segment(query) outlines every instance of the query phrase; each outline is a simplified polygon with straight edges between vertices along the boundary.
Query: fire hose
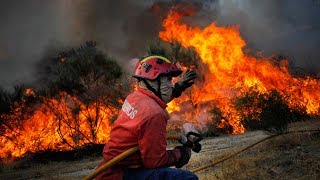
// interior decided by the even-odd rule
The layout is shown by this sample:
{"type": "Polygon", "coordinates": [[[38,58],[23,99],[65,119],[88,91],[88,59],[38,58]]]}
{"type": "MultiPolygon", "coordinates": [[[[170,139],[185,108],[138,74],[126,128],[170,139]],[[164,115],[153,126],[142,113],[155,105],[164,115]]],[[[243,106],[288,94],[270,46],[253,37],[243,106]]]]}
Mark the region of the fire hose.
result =
{"type": "Polygon", "coordinates": [[[256,145],[261,143],[265,141],[273,138],[276,137],[283,135],[291,134],[296,133],[305,133],[316,132],[320,132],[320,129],[316,129],[318,130],[303,130],[287,132],[280,134],[274,134],[266,137],[244,148],[230,155],[223,158],[217,160],[213,162],[199,167],[192,170],[190,171],[194,173],[215,165],[223,162],[245,151],[251,148],[256,145]]]}
{"type": "MultiPolygon", "coordinates": [[[[296,131],[286,132],[282,134],[276,134],[268,136],[244,148],[228,156],[208,164],[204,165],[190,171],[194,173],[207,168],[223,162],[243,152],[252,147],[265,141],[281,135],[291,134],[293,133],[320,132],[320,128],[316,130],[306,130],[296,131]]],[[[192,148],[193,151],[198,153],[201,149],[201,144],[198,143],[202,140],[202,137],[198,136],[198,134],[191,132],[190,132],[185,136],[171,135],[167,136],[168,141],[169,140],[177,140],[184,145],[192,148]],[[189,135],[193,135],[197,137],[199,137],[194,141],[190,141],[189,135]]],[[[139,150],[137,146],[134,147],[122,153],[99,168],[84,178],[84,180],[91,180],[108,168],[111,167],[121,160],[125,158],[135,152],[139,150]]]]}
{"type": "MultiPolygon", "coordinates": [[[[202,139],[202,138],[199,134],[192,132],[188,132],[186,136],[172,135],[167,135],[166,139],[169,140],[176,140],[180,142],[184,146],[191,148],[193,151],[197,153],[200,152],[201,148],[201,144],[199,143],[202,139]]],[[[133,147],[120,154],[97,169],[91,173],[87,176],[82,179],[84,180],[91,180],[93,179],[107,169],[113,166],[130,155],[139,150],[138,146],[134,146],[136,147],[133,147]]]]}

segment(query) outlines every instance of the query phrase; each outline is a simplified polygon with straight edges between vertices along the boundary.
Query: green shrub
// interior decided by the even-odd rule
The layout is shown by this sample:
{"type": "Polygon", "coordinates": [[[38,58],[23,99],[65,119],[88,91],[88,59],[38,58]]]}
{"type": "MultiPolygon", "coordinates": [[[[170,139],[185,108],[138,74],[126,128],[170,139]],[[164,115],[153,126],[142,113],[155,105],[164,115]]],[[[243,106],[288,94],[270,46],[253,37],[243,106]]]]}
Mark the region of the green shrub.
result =
{"type": "Polygon", "coordinates": [[[235,106],[239,113],[241,118],[241,122],[247,130],[264,130],[273,133],[277,133],[277,134],[285,132],[287,129],[288,123],[293,121],[295,116],[294,111],[290,109],[284,96],[275,90],[271,90],[265,93],[260,93],[256,88],[252,88],[242,96],[237,98],[235,106]]]}

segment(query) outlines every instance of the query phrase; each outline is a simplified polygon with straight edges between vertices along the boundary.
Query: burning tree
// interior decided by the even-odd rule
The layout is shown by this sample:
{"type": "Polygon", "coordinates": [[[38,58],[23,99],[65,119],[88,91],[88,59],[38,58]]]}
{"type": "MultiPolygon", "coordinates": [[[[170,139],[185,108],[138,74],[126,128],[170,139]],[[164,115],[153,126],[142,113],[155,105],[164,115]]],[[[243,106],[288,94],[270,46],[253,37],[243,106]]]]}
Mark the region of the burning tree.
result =
{"type": "Polygon", "coordinates": [[[122,101],[125,97],[126,93],[130,89],[129,82],[125,77],[121,68],[114,59],[106,55],[101,51],[97,49],[95,42],[89,42],[77,49],[69,49],[59,53],[58,57],[49,65],[45,68],[51,70],[46,72],[41,80],[47,79],[45,88],[41,91],[45,94],[45,97],[50,96],[51,100],[45,100],[44,103],[55,116],[58,122],[58,132],[60,136],[66,144],[73,148],[78,148],[82,146],[84,142],[89,143],[100,143],[104,141],[101,137],[96,137],[102,122],[106,118],[111,122],[114,120],[120,108],[122,101]],[[80,127],[87,123],[87,129],[80,127]],[[45,78],[50,76],[50,79],[45,78]]]}
{"type": "Polygon", "coordinates": [[[1,91],[1,107],[5,107],[1,113],[2,137],[0,137],[1,158],[21,157],[28,152],[36,152],[48,150],[67,150],[78,149],[89,144],[94,144],[105,143],[109,138],[109,133],[112,127],[112,122],[116,116],[121,106],[123,100],[130,88],[130,83],[127,79],[121,68],[114,59],[106,55],[96,47],[96,43],[88,42],[79,48],[68,48],[58,53],[52,53],[49,57],[45,57],[41,62],[39,78],[38,85],[41,84],[40,88],[29,89],[26,91],[16,91],[23,95],[16,96],[11,96],[3,91],[1,91]],[[35,103],[31,104],[27,102],[27,97],[36,99],[35,103]],[[15,126],[12,126],[18,118],[20,123],[15,126]],[[57,54],[59,56],[51,57],[52,54],[57,54]],[[20,101],[14,101],[14,97],[20,101]]]}

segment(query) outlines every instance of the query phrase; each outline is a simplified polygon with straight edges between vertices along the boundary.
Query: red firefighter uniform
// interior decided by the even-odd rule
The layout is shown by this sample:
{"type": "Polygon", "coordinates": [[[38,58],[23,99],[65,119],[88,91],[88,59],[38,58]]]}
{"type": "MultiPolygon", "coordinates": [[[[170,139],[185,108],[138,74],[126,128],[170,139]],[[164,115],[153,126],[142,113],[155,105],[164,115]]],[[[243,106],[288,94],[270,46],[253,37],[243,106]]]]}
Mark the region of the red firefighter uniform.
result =
{"type": "Polygon", "coordinates": [[[123,160],[113,167],[108,169],[97,177],[96,179],[122,179],[124,168],[137,168],[142,167],[149,168],[168,167],[174,165],[180,158],[180,152],[178,149],[166,150],[167,145],[166,138],[166,125],[169,117],[165,110],[167,105],[160,99],[150,91],[141,88],[133,92],[126,98],[118,117],[110,134],[110,139],[104,148],[103,153],[104,160],[100,163],[98,168],[121,153],[135,146],[139,146],[139,151],[123,160]]]}

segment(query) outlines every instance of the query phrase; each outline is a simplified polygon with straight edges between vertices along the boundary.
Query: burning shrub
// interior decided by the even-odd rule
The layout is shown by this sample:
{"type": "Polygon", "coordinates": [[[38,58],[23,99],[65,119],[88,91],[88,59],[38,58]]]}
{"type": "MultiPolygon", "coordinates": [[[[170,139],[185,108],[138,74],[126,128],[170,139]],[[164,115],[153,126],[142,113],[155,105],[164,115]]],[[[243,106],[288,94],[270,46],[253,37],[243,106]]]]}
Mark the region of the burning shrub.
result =
{"type": "Polygon", "coordinates": [[[122,81],[124,76],[121,68],[114,59],[106,55],[96,47],[95,42],[88,42],[84,45],[76,49],[72,48],[68,49],[59,53],[58,57],[53,59],[52,63],[46,66],[47,71],[39,81],[46,79],[46,85],[44,89],[45,97],[48,95],[55,99],[43,101],[49,110],[56,116],[57,124],[57,130],[62,140],[67,144],[74,149],[83,145],[83,143],[96,143],[102,140],[96,137],[102,122],[107,117],[110,123],[117,114],[121,106],[121,103],[128,91],[129,81],[122,81]],[[84,124],[88,124],[88,129],[81,128],[84,124]]]}
{"type": "Polygon", "coordinates": [[[21,124],[23,120],[31,116],[35,109],[36,108],[32,108],[36,102],[36,98],[32,95],[30,95],[25,92],[29,89],[27,89],[22,85],[18,85],[14,87],[14,91],[12,92],[11,93],[5,90],[0,87],[0,135],[4,135],[6,129],[10,129],[12,130],[17,127],[21,124]]]}
{"type": "Polygon", "coordinates": [[[1,151],[0,155],[0,159],[8,159],[22,157],[29,153],[44,151],[55,151],[78,150],[84,147],[94,144],[104,144],[109,138],[109,134],[112,127],[110,121],[114,119],[121,107],[122,102],[128,90],[130,81],[126,80],[121,68],[114,59],[109,57],[99,50],[93,42],[89,42],[75,50],[74,48],[60,52],[58,57],[50,58],[52,54],[48,54],[41,62],[42,64],[39,76],[38,85],[43,85],[36,90],[21,88],[17,88],[13,94],[8,93],[1,89],[0,92],[0,114],[1,122],[0,147],[1,151]]]}
{"type": "Polygon", "coordinates": [[[294,121],[294,114],[292,109],[290,109],[285,98],[281,95],[275,90],[271,90],[265,93],[260,93],[256,88],[252,88],[241,97],[237,98],[236,103],[236,108],[240,114],[241,121],[247,130],[255,130],[260,129],[265,130],[272,133],[282,133],[287,130],[288,123],[294,121]]]}
{"type": "Polygon", "coordinates": [[[227,118],[225,117],[224,117],[223,113],[219,107],[213,107],[209,112],[209,113],[211,117],[209,121],[207,123],[206,128],[207,128],[205,133],[204,134],[204,135],[209,137],[213,136],[217,136],[219,134],[230,134],[233,132],[233,128],[228,122],[227,118]]]}

